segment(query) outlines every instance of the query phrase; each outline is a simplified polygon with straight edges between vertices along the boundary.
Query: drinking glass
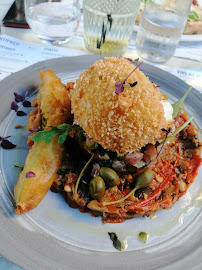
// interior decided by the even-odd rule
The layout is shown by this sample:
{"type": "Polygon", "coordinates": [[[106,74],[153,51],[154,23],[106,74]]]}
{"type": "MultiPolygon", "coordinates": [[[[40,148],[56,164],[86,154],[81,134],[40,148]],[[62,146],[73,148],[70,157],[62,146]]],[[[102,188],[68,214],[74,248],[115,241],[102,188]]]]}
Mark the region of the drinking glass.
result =
{"type": "Polygon", "coordinates": [[[140,3],[141,0],[123,0],[119,1],[115,0],[84,0],[83,3],[84,27],[84,40],[86,49],[94,53],[103,54],[116,55],[120,55],[127,47],[132,33],[134,28],[135,21],[140,3]]]}
{"type": "Polygon", "coordinates": [[[150,61],[162,63],[170,59],[174,54],[184,29],[189,13],[192,1],[193,0],[147,0],[146,4],[140,23],[136,38],[136,43],[137,53],[143,58],[150,61]]]}
{"type": "Polygon", "coordinates": [[[26,19],[29,25],[35,34],[45,43],[49,43],[57,45],[58,44],[62,44],[70,40],[75,33],[77,29],[79,24],[80,12],[80,0],[24,0],[25,11],[26,19]]]}

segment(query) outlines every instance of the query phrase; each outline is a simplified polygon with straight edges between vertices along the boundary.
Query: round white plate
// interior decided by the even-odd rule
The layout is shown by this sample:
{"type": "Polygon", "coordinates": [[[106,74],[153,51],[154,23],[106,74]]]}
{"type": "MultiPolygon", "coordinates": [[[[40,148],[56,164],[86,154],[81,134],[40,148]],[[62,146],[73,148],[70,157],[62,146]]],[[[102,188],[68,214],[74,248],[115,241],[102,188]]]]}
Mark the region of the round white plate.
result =
{"type": "MultiPolygon", "coordinates": [[[[156,213],[157,217],[153,219],[149,218],[138,218],[126,221],[120,224],[102,224],[100,217],[94,218],[88,213],[84,214],[75,209],[70,208],[61,195],[49,192],[37,208],[21,216],[16,216],[14,212],[13,189],[17,181],[19,171],[12,165],[23,165],[27,152],[26,141],[28,134],[25,129],[13,129],[16,124],[26,125],[27,116],[17,117],[14,111],[10,111],[10,104],[14,99],[13,92],[23,94],[27,88],[29,92],[29,99],[32,99],[40,82],[37,70],[52,68],[64,83],[75,80],[84,69],[88,69],[91,64],[102,56],[89,55],[83,56],[48,60],[38,63],[12,75],[0,82],[0,98],[1,102],[0,111],[0,136],[11,136],[10,140],[18,146],[11,150],[0,149],[0,253],[6,258],[27,270],[34,269],[46,270],[81,269],[95,270],[104,269],[137,269],[141,270],[158,269],[181,269],[201,269],[200,248],[200,227],[202,214],[200,196],[202,188],[202,167],[199,171],[199,175],[184,196],[169,210],[162,210],[156,213]],[[107,232],[115,232],[121,240],[127,240],[128,249],[122,252],[115,250],[107,232]],[[148,232],[149,236],[147,243],[143,243],[137,238],[140,231],[148,232]]],[[[167,94],[172,102],[180,98],[190,86],[176,77],[164,71],[144,63],[141,68],[150,79],[160,86],[160,90],[167,94]]],[[[202,95],[197,91],[193,89],[186,100],[186,111],[194,117],[195,125],[202,127],[202,113],[201,109],[202,95]]],[[[21,108],[28,113],[30,109],[21,108]]]]}

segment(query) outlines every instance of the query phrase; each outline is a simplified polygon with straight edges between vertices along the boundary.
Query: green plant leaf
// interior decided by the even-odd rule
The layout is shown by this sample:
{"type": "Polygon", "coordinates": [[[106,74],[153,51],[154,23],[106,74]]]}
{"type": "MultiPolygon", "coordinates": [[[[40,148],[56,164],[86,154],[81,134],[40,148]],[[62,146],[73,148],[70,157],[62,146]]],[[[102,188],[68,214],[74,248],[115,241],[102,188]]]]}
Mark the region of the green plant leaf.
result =
{"type": "Polygon", "coordinates": [[[64,124],[60,124],[62,125],[58,125],[57,128],[58,129],[62,130],[66,130],[70,128],[71,126],[72,125],[64,124]]]}
{"type": "Polygon", "coordinates": [[[55,130],[51,128],[50,130],[46,130],[37,132],[32,138],[33,141],[36,142],[44,141],[45,146],[46,145],[49,144],[52,139],[57,135],[60,134],[59,131],[55,130]]]}
{"type": "Polygon", "coordinates": [[[184,108],[184,102],[186,98],[190,91],[191,91],[192,87],[190,87],[183,97],[179,100],[173,104],[172,103],[173,111],[172,117],[175,118],[178,114],[180,110],[184,108]]]}
{"type": "Polygon", "coordinates": [[[139,239],[145,243],[146,243],[148,236],[149,235],[145,232],[140,232],[139,235],[139,239]]]}
{"type": "Polygon", "coordinates": [[[109,234],[111,241],[112,239],[113,245],[117,250],[121,251],[122,249],[121,243],[116,234],[117,233],[109,232],[108,231],[108,236],[109,234]]]}
{"type": "Polygon", "coordinates": [[[189,19],[192,20],[199,20],[199,16],[197,12],[192,10],[191,10],[189,14],[189,19]]]}
{"type": "Polygon", "coordinates": [[[58,143],[61,144],[63,144],[69,134],[69,132],[73,130],[78,131],[78,136],[79,140],[83,138],[84,131],[83,130],[79,125],[62,124],[58,126],[50,126],[51,129],[48,130],[38,131],[32,138],[33,141],[36,142],[44,141],[45,146],[46,145],[50,143],[53,138],[57,135],[60,135],[58,139],[58,143]]]}
{"type": "Polygon", "coordinates": [[[59,136],[58,140],[58,144],[63,144],[65,141],[68,135],[68,131],[67,130],[59,136]]]}
{"type": "Polygon", "coordinates": [[[166,141],[167,141],[172,138],[174,137],[180,132],[192,121],[193,117],[192,115],[184,124],[177,129],[170,135],[167,137],[166,141]]]}

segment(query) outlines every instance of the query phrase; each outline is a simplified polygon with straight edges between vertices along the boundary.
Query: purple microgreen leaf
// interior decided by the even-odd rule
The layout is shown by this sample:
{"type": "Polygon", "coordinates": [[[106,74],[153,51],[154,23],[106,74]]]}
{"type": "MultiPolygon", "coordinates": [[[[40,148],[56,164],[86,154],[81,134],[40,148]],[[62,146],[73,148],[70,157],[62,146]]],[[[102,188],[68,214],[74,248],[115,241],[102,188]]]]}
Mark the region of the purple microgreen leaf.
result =
{"type": "MultiPolygon", "coordinates": [[[[115,85],[115,93],[118,94],[122,93],[124,90],[124,85],[127,81],[127,80],[131,74],[144,62],[142,62],[136,66],[126,78],[123,82],[117,82],[116,80],[115,85]]],[[[134,86],[137,84],[136,81],[134,86]]]]}
{"type": "Polygon", "coordinates": [[[20,110],[21,111],[17,111],[17,116],[23,116],[28,115],[26,113],[20,110]]]}
{"type": "Polygon", "coordinates": [[[24,101],[27,96],[28,92],[28,91],[27,89],[25,93],[24,99],[24,101]]]}
{"type": "Polygon", "coordinates": [[[130,83],[128,84],[132,87],[136,86],[138,82],[136,80],[134,83],[130,83]]]}
{"type": "Polygon", "coordinates": [[[27,174],[26,172],[26,177],[28,178],[35,177],[35,173],[31,171],[30,170],[27,174]]]}
{"type": "Polygon", "coordinates": [[[134,64],[137,64],[139,60],[139,58],[133,60],[132,58],[129,58],[121,56],[121,58],[123,58],[134,64]]]}
{"type": "Polygon", "coordinates": [[[0,142],[2,139],[2,141],[7,139],[11,137],[12,136],[8,136],[4,137],[0,137],[0,142]]]}
{"type": "Polygon", "coordinates": [[[137,68],[140,68],[138,67],[144,63],[142,62],[138,64],[131,72],[127,77],[125,80],[126,82],[127,80],[137,68]]]}
{"type": "Polygon", "coordinates": [[[122,93],[124,90],[124,86],[123,82],[117,82],[116,80],[115,85],[115,93],[118,94],[122,93]]]}
{"type": "Polygon", "coordinates": [[[173,129],[170,128],[167,130],[163,128],[162,131],[167,133],[166,134],[165,140],[164,140],[162,145],[159,151],[156,156],[156,160],[157,159],[162,151],[167,139],[168,135],[171,131],[173,129]]]}
{"type": "Polygon", "coordinates": [[[3,139],[1,143],[1,147],[5,149],[12,149],[16,147],[17,146],[9,141],[10,140],[3,139]]]}
{"type": "Polygon", "coordinates": [[[26,107],[31,107],[31,102],[26,100],[23,102],[23,106],[26,107]]]}
{"type": "Polygon", "coordinates": [[[11,110],[13,110],[17,112],[18,110],[18,105],[14,102],[12,102],[11,105],[11,110]]]}
{"type": "Polygon", "coordinates": [[[15,101],[18,102],[25,100],[24,99],[24,97],[15,92],[14,91],[15,101]]]}
{"type": "Polygon", "coordinates": [[[159,85],[155,87],[160,87],[160,85],[159,85]]]}

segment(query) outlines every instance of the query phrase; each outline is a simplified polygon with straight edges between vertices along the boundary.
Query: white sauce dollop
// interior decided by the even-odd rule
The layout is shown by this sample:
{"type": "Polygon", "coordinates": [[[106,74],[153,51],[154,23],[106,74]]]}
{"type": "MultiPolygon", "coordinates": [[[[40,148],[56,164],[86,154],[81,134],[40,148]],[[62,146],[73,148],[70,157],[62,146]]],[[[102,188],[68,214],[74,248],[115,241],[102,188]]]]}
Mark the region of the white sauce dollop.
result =
{"type": "Polygon", "coordinates": [[[173,120],[172,113],[173,115],[173,108],[170,102],[166,100],[162,100],[161,103],[163,106],[164,111],[164,115],[167,121],[169,122],[173,120]]]}

